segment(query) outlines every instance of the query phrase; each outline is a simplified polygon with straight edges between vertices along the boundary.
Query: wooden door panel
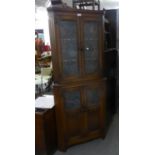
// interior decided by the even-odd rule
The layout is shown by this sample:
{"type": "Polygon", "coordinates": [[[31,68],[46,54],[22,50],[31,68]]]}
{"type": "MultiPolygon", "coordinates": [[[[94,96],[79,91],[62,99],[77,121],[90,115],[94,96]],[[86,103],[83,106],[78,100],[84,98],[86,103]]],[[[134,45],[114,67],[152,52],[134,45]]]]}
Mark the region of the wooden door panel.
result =
{"type": "Polygon", "coordinates": [[[94,109],[92,110],[88,110],[87,115],[88,130],[89,132],[97,130],[100,128],[100,119],[99,110],[98,109],[94,109]]]}
{"type": "Polygon", "coordinates": [[[78,141],[81,137],[86,128],[85,118],[86,116],[84,112],[82,111],[83,103],[82,87],[80,86],[73,86],[69,87],[64,87],[62,90],[63,106],[62,104],[63,110],[63,114],[64,124],[65,132],[66,138],[65,136],[66,142],[69,145],[73,144],[72,143],[72,141],[78,141]]]}
{"type": "Polygon", "coordinates": [[[104,128],[105,112],[104,113],[105,107],[105,87],[103,83],[101,82],[99,83],[93,84],[86,86],[84,91],[85,97],[85,106],[87,110],[87,124],[88,136],[89,134],[91,135],[94,131],[94,133],[98,133],[99,136],[102,132],[102,131],[104,128]]]}
{"type": "Polygon", "coordinates": [[[84,114],[82,113],[66,113],[66,126],[69,140],[70,139],[76,137],[78,137],[82,134],[84,123],[82,120],[84,120],[84,114]]]}
{"type": "Polygon", "coordinates": [[[81,109],[82,105],[81,100],[82,102],[81,96],[81,92],[80,87],[76,87],[72,88],[69,88],[64,90],[63,94],[64,112],[65,125],[68,142],[70,138],[77,137],[81,134],[83,129],[84,123],[84,116],[82,112],[81,114],[81,109]]]}

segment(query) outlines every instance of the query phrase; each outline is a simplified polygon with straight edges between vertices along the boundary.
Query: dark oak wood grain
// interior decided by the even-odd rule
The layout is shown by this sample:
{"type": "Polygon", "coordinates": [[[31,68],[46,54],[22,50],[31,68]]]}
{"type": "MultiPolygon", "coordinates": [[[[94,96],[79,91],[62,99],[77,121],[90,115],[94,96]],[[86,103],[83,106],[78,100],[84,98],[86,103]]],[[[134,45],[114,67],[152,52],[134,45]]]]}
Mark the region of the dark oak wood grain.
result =
{"type": "Polygon", "coordinates": [[[59,150],[64,151],[70,146],[75,144],[82,143],[95,138],[105,136],[106,120],[106,81],[103,77],[104,59],[104,47],[103,43],[104,37],[103,30],[104,26],[103,21],[103,11],[91,11],[70,9],[54,8],[48,8],[51,44],[53,48],[53,61],[54,83],[54,93],[56,116],[58,147],[59,150]]]}

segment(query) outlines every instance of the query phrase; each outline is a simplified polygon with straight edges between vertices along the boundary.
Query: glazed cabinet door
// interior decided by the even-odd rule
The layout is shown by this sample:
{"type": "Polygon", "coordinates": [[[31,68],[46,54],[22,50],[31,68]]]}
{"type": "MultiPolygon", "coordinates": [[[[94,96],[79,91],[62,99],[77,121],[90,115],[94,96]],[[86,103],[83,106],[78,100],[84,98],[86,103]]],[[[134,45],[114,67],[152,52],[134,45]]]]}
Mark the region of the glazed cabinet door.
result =
{"type": "Polygon", "coordinates": [[[62,16],[64,15],[60,15],[55,17],[56,29],[56,40],[57,44],[56,47],[56,51],[54,51],[57,56],[55,57],[57,62],[56,66],[53,67],[58,68],[59,68],[56,73],[56,77],[55,77],[57,81],[64,80],[71,80],[79,77],[80,75],[80,61],[78,49],[79,36],[78,35],[78,23],[77,16],[73,15],[66,16],[68,15],[62,16]]]}
{"type": "Polygon", "coordinates": [[[103,54],[102,56],[103,50],[103,41],[102,24],[102,20],[100,16],[82,16],[81,23],[81,45],[83,50],[82,54],[83,62],[83,76],[88,77],[97,77],[101,75],[103,70],[102,71],[103,64],[102,59],[103,61],[103,54]]]}
{"type": "Polygon", "coordinates": [[[64,150],[69,146],[76,143],[81,141],[84,130],[86,130],[85,118],[86,116],[85,112],[82,111],[83,104],[82,87],[78,86],[66,86],[63,88],[59,88],[59,93],[56,93],[56,95],[59,99],[58,98],[56,102],[58,103],[56,106],[57,115],[57,119],[58,125],[57,123],[58,135],[58,146],[60,150],[64,150]]]}
{"type": "Polygon", "coordinates": [[[87,114],[87,136],[90,137],[104,136],[105,120],[105,105],[106,101],[105,94],[105,87],[104,83],[100,83],[96,84],[93,84],[86,86],[84,90],[85,102],[85,107],[87,114]]]}

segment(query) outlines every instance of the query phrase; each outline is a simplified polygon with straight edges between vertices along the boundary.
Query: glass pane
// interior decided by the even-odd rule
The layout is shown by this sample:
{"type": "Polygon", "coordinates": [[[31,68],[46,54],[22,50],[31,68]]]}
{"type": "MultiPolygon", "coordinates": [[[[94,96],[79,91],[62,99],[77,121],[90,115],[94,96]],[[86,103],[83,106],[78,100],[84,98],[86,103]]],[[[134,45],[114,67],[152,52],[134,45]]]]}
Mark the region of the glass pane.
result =
{"type": "Polygon", "coordinates": [[[69,109],[67,110],[71,109],[72,110],[73,109],[80,108],[80,92],[78,91],[71,91],[69,92],[70,91],[64,93],[64,105],[65,109],[69,109]]]}
{"type": "Polygon", "coordinates": [[[98,105],[99,103],[100,98],[100,94],[98,89],[91,89],[86,91],[87,103],[89,105],[98,105]]]}
{"type": "Polygon", "coordinates": [[[59,25],[60,27],[61,48],[62,54],[63,71],[63,75],[66,76],[78,75],[78,66],[77,49],[77,35],[76,37],[77,31],[76,22],[72,21],[60,21],[59,25]]]}
{"type": "Polygon", "coordinates": [[[98,55],[98,44],[99,38],[98,31],[99,33],[98,28],[98,23],[96,22],[85,22],[84,29],[84,43],[85,47],[84,51],[85,61],[85,72],[88,73],[93,73],[97,72],[98,68],[98,62],[99,64],[98,55]]]}

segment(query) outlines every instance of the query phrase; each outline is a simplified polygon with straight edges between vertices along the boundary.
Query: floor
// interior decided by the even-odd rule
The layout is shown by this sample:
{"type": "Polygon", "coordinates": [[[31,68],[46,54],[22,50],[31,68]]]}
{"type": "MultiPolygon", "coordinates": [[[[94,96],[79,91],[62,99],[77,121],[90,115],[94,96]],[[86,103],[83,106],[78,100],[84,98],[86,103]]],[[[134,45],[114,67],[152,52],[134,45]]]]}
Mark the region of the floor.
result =
{"type": "Polygon", "coordinates": [[[115,114],[114,118],[107,134],[106,138],[104,140],[102,139],[98,139],[82,144],[70,147],[65,153],[58,151],[53,155],[119,155],[119,115],[117,114],[115,114]]]}

